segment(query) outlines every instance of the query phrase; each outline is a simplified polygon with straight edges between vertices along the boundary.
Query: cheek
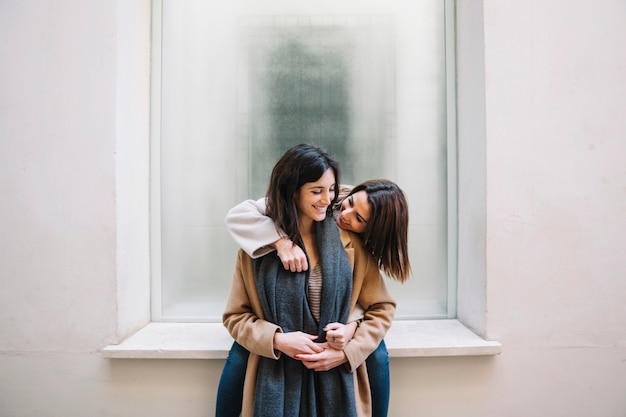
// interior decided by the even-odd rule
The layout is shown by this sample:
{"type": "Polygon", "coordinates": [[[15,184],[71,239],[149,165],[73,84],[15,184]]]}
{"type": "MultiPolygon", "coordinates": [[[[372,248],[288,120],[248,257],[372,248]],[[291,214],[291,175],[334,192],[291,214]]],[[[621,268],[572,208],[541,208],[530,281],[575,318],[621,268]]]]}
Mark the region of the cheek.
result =
{"type": "Polygon", "coordinates": [[[352,231],[356,233],[363,233],[365,230],[366,229],[366,225],[356,222],[358,223],[352,223],[353,229],[352,231]]]}

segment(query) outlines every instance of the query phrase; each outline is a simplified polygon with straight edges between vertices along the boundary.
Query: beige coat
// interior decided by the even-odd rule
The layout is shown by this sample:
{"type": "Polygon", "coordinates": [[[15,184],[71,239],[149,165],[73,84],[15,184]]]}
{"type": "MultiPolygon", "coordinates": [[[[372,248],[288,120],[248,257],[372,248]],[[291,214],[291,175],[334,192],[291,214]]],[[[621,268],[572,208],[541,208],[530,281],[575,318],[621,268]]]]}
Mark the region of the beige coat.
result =
{"type": "MultiPolygon", "coordinates": [[[[351,310],[358,309],[357,304],[364,307],[363,321],[352,339],[344,349],[348,361],[345,365],[355,376],[355,385],[358,415],[364,417],[371,416],[371,402],[365,360],[378,346],[391,326],[395,311],[395,302],[388,292],[375,262],[372,257],[363,247],[359,238],[350,232],[340,229],[340,236],[353,270],[353,282],[351,300],[351,310]]],[[[241,249],[238,254],[231,290],[223,317],[224,324],[234,339],[251,353],[248,362],[244,387],[244,397],[242,407],[242,417],[249,417],[253,416],[253,409],[256,375],[260,356],[277,359],[281,353],[274,350],[273,341],[275,332],[282,331],[280,327],[263,319],[261,303],[257,292],[252,265],[252,259],[241,249]]]]}

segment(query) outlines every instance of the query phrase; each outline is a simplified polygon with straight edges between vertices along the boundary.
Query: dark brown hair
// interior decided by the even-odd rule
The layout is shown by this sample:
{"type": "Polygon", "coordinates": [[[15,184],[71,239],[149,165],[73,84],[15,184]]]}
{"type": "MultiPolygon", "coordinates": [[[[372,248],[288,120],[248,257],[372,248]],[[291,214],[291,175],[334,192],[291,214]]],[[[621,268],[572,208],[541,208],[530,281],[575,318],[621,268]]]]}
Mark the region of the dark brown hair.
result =
{"type": "Polygon", "coordinates": [[[327,215],[332,215],[332,209],[338,197],[339,172],[338,163],[328,152],[314,145],[302,144],[293,147],[286,151],[273,168],[266,196],[267,214],[274,222],[278,231],[282,230],[293,243],[300,242],[300,224],[295,197],[300,188],[306,183],[315,182],[329,169],[333,170],[335,181],[335,196],[328,208],[327,215]]]}
{"type": "Polygon", "coordinates": [[[364,232],[360,234],[366,249],[372,253],[380,269],[391,278],[404,283],[411,273],[411,269],[408,252],[408,227],[409,221],[408,204],[403,191],[394,182],[383,179],[365,181],[354,187],[346,198],[360,191],[365,191],[370,208],[370,216],[364,232]]]}

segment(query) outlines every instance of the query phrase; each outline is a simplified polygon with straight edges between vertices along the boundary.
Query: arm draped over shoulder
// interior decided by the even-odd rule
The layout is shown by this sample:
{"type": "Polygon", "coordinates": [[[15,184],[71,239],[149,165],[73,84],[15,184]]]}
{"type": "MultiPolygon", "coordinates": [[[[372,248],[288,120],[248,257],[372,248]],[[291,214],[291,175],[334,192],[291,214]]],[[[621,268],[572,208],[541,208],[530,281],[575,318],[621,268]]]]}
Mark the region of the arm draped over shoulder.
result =
{"type": "MultiPolygon", "coordinates": [[[[257,200],[246,200],[238,204],[229,210],[224,220],[226,227],[234,241],[251,257],[255,259],[265,255],[275,250],[271,245],[285,235],[276,228],[272,220],[266,216],[266,202],[265,197],[257,200]]],[[[349,185],[341,185],[339,191],[339,199],[334,209],[339,210],[341,201],[349,194],[353,187],[349,185]]]]}
{"type": "Polygon", "coordinates": [[[265,215],[266,209],[265,198],[257,200],[246,200],[230,209],[225,218],[224,222],[231,236],[237,244],[241,248],[254,259],[265,255],[275,250],[271,245],[282,237],[271,219],[265,215]]]}

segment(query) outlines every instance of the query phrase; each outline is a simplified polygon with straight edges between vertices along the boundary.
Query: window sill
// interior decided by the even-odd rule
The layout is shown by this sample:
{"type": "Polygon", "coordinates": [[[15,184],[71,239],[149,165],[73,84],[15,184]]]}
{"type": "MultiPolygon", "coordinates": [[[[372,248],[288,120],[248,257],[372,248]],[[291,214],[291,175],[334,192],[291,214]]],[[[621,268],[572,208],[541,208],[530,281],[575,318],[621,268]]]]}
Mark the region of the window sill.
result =
{"type": "MultiPolygon", "coordinates": [[[[101,351],[106,358],[123,359],[225,359],[233,340],[221,323],[170,323],[152,322],[118,345],[108,345],[101,351]]],[[[457,320],[399,320],[395,322],[385,338],[390,357],[418,357],[496,355],[501,352],[501,343],[494,341],[486,341],[474,333],[457,320]]]]}

